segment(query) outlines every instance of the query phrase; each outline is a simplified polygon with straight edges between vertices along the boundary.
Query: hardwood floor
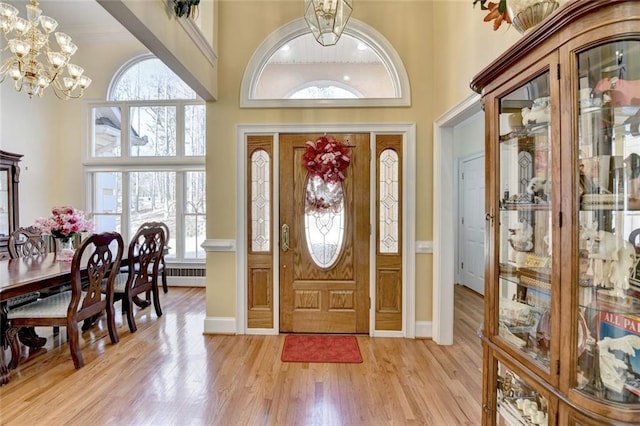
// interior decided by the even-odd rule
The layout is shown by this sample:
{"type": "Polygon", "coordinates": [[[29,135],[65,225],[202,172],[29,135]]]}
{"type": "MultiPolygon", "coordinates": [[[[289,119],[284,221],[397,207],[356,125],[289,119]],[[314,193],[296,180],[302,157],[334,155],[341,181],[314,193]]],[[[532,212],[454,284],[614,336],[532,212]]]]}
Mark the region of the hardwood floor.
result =
{"type": "Polygon", "coordinates": [[[45,348],[11,372],[11,383],[0,388],[0,423],[4,425],[140,425],[479,425],[481,421],[481,345],[476,333],[482,318],[482,297],[464,287],[455,286],[455,345],[439,346],[427,339],[405,339],[358,337],[363,364],[281,363],[280,357],[284,336],[215,336],[201,334],[205,312],[205,290],[201,288],[170,288],[168,294],[160,294],[164,316],[158,320],[150,307],[137,313],[138,332],[132,335],[128,330],[125,316],[120,316],[120,303],[116,307],[120,341],[116,346],[110,343],[104,319],[83,335],[84,368],[75,371],[66,342],[62,337],[52,337],[45,328],[37,330],[49,340],[45,348]]]}

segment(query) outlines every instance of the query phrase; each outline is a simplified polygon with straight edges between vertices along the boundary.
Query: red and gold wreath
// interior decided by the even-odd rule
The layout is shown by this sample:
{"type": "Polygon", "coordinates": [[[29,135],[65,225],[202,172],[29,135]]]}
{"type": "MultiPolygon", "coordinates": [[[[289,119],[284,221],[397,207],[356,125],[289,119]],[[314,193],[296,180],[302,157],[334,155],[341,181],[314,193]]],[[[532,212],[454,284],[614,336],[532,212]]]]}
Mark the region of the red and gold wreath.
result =
{"type": "Polygon", "coordinates": [[[303,166],[307,169],[310,176],[317,176],[327,183],[342,182],[345,178],[345,171],[350,163],[350,152],[348,146],[325,134],[315,141],[306,141],[307,148],[302,160],[303,166]]]}

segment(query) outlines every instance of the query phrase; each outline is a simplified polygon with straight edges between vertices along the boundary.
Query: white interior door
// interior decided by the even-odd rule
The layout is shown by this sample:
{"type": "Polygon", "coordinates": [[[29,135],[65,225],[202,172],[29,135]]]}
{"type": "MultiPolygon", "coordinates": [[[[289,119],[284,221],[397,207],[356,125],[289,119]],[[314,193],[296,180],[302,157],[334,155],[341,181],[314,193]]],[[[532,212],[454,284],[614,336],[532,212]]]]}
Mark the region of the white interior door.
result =
{"type": "Polygon", "coordinates": [[[485,228],[484,207],[485,185],[484,167],[485,159],[484,155],[460,159],[459,174],[459,216],[458,220],[459,228],[458,250],[459,254],[458,275],[460,283],[483,295],[484,295],[484,262],[485,228]]]}

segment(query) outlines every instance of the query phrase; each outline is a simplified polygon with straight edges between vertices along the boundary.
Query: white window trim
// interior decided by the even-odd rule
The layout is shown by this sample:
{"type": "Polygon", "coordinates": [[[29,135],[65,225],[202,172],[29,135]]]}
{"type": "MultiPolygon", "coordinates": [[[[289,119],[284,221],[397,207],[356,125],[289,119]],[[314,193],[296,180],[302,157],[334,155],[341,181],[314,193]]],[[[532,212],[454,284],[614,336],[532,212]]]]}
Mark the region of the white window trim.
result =
{"type": "Polygon", "coordinates": [[[372,27],[352,17],[345,28],[344,33],[367,43],[381,59],[390,76],[398,97],[394,98],[340,99],[250,99],[250,94],[255,92],[255,86],[266,63],[271,57],[282,45],[299,36],[309,33],[308,26],[303,18],[299,18],[281,27],[269,35],[256,50],[249,61],[242,79],[240,94],[240,108],[254,108],[311,107],[315,108],[324,107],[405,107],[411,105],[410,85],[407,72],[399,55],[393,47],[384,36],[372,27]]]}
{"type": "MultiPolygon", "coordinates": [[[[94,202],[93,195],[93,173],[100,172],[118,172],[123,173],[168,171],[176,173],[176,202],[181,203],[183,194],[180,189],[183,185],[183,172],[198,171],[206,172],[206,156],[184,156],[183,132],[178,132],[176,143],[176,155],[164,157],[150,156],[129,156],[129,132],[125,131],[121,133],[121,157],[92,157],[93,130],[92,119],[93,108],[102,107],[117,106],[123,109],[133,106],[175,106],[180,121],[184,121],[182,111],[186,105],[201,105],[205,104],[200,98],[193,99],[125,101],[90,101],[85,103],[86,109],[86,139],[83,163],[85,178],[85,192],[87,203],[85,211],[92,214],[94,202]]],[[[181,265],[204,265],[206,259],[185,258],[183,242],[176,238],[176,257],[167,259],[172,268],[181,265]]],[[[122,210],[119,214],[125,224],[131,223],[128,202],[128,197],[124,196],[122,210]]],[[[144,55],[127,62],[126,66],[131,66],[140,61],[154,56],[144,55]]],[[[176,220],[176,231],[178,236],[183,234],[183,224],[180,220],[176,220]]],[[[112,83],[117,82],[127,67],[123,67],[113,76],[112,83]]],[[[129,127],[129,114],[125,113],[121,125],[124,129],[129,127]]],[[[129,194],[128,177],[123,179],[123,194],[129,194]]],[[[128,227],[121,229],[121,233],[126,242],[130,237],[128,227]]],[[[112,88],[110,84],[108,92],[110,94],[112,88]]]]}

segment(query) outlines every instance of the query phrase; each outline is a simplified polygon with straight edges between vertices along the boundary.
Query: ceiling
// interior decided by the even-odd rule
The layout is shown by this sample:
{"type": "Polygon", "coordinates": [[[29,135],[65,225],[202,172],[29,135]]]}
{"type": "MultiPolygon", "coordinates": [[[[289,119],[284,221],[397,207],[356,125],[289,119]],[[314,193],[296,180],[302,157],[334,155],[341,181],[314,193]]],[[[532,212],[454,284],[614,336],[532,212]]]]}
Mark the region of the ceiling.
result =
{"type": "MultiPolygon", "coordinates": [[[[71,36],[74,43],[80,46],[85,45],[131,40],[133,36],[112,16],[99,4],[94,0],[39,0],[38,2],[43,14],[49,16],[59,23],[57,31],[65,32],[71,36]]],[[[11,4],[19,10],[19,16],[26,18],[26,5],[30,0],[1,0],[7,3],[11,4]]]]}

